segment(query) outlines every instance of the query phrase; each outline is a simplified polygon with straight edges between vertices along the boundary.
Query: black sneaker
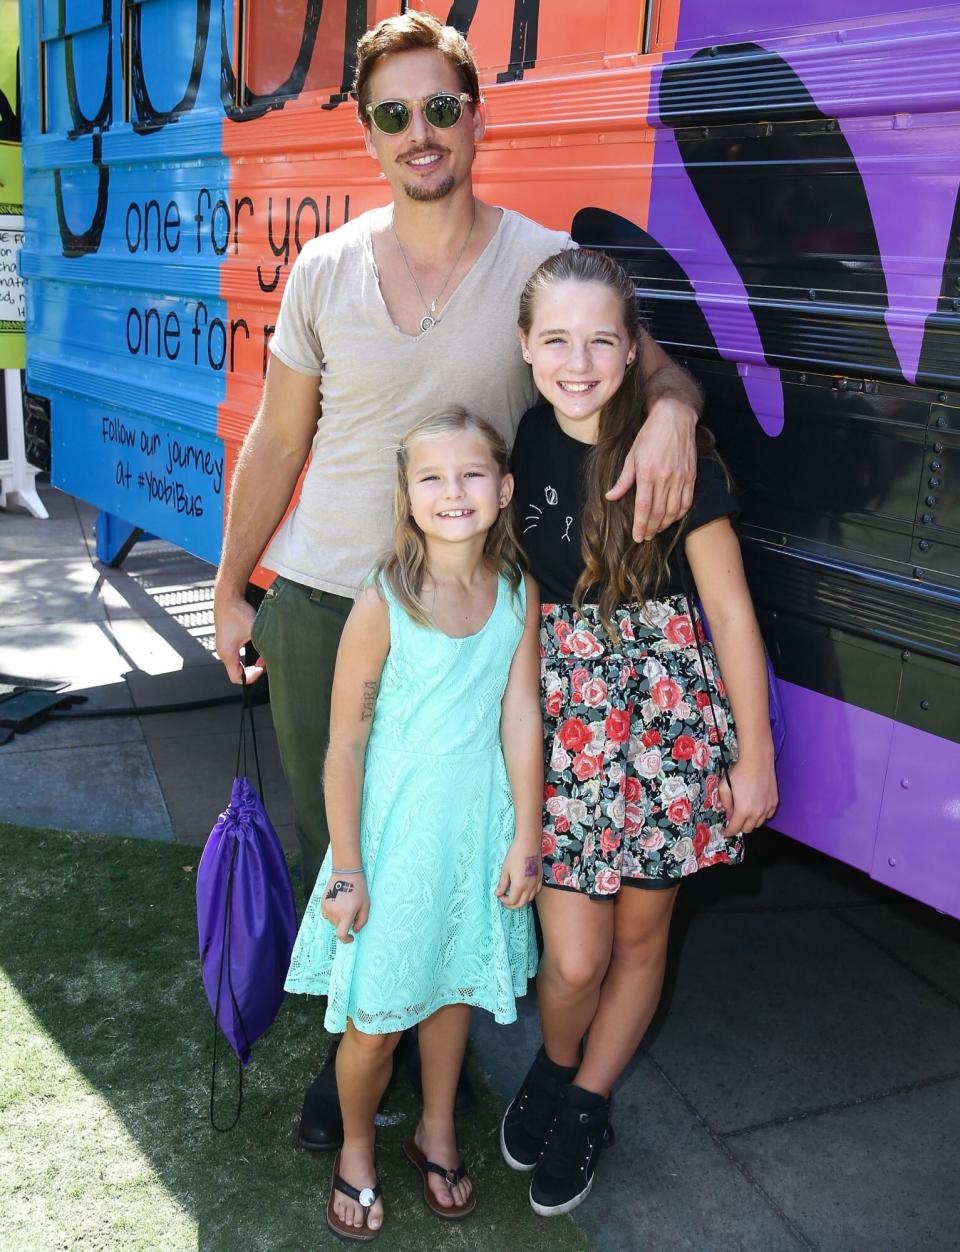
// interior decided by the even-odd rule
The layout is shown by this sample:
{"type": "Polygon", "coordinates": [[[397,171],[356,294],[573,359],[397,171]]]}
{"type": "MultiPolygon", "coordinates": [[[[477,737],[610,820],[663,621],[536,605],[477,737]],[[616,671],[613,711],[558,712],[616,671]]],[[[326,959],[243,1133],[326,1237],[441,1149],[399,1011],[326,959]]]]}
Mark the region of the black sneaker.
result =
{"type": "Polygon", "coordinates": [[[561,1087],[556,1118],[531,1181],[530,1202],[534,1211],[543,1217],[569,1213],[585,1200],[591,1189],[598,1157],[605,1138],[609,1104],[603,1097],[571,1084],[561,1087]]]}
{"type": "Polygon", "coordinates": [[[568,1083],[576,1076],[577,1067],[562,1067],[551,1061],[541,1047],[517,1094],[507,1109],[501,1122],[500,1135],[501,1153],[506,1164],[512,1169],[523,1172],[533,1170],[539,1159],[556,1114],[561,1084],[568,1083]]]}

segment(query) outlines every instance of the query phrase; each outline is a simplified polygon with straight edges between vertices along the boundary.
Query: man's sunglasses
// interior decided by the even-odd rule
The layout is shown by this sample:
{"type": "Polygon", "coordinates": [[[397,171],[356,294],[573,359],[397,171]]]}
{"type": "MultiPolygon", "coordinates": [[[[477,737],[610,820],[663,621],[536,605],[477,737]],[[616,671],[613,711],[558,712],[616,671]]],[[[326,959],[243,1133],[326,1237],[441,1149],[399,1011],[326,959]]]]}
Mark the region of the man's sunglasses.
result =
{"type": "Polygon", "coordinates": [[[413,105],[419,104],[429,125],[439,129],[452,128],[461,118],[464,104],[472,100],[471,94],[465,93],[439,92],[417,101],[387,100],[365,106],[365,111],[378,130],[385,134],[392,135],[400,134],[408,128],[412,119],[413,105]]]}

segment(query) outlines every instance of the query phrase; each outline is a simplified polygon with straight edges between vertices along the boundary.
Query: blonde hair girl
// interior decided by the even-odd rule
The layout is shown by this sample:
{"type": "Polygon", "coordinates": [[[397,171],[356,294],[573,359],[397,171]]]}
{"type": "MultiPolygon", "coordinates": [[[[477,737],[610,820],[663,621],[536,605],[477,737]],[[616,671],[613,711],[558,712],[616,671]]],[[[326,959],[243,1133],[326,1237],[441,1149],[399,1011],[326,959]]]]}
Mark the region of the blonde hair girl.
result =
{"type": "Polygon", "coordinates": [[[286,988],[327,997],[325,1027],[345,1034],[335,1061],[345,1137],[334,1167],[326,1219],[333,1232],[362,1241],[377,1237],[385,1217],[374,1162],[374,1115],[390,1075],[392,1054],[402,1030],[418,1022],[425,1112],[403,1152],[421,1176],[425,1203],[446,1220],[466,1217],[476,1205],[472,1183],[461,1162],[453,1122],[455,1092],[466,1043],[470,1006],[486,1008],[501,1022],[511,1022],[537,962],[530,903],[540,886],[540,804],[542,793],[542,727],[538,690],[539,604],[534,583],[520,574],[509,511],[513,485],[503,441],[485,421],[453,409],[426,418],[405,434],[397,454],[395,545],[360,593],[343,631],[335,672],[324,789],[332,843],[298,935],[286,988]]]}

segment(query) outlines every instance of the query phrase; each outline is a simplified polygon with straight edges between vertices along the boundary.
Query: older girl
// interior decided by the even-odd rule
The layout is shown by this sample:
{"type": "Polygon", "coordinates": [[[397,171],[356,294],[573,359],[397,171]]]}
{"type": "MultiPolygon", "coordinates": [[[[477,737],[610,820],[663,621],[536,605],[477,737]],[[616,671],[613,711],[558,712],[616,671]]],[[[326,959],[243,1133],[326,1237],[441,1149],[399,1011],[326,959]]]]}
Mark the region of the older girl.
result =
{"type": "Polygon", "coordinates": [[[739,862],[745,835],[772,815],[777,799],[762,647],[730,518],[736,506],[710,438],[702,431],[693,506],[679,526],[648,542],[632,541],[630,498],[610,501],[606,493],[644,420],[644,389],[637,361],[639,325],[633,285],[626,271],[601,253],[566,251],[545,261],[525,284],[520,311],[521,344],[545,402],[522,418],[512,456],[523,542],[544,602],[541,629],[547,773],[542,842],[545,889],[537,900],[545,944],[537,989],[544,1045],[503,1120],[500,1145],[508,1166],[532,1172],[530,1201],[540,1215],[564,1214],[582,1202],[592,1185],[598,1153],[605,1138],[610,1090],[641,1041],[660,997],[671,913],[682,878],[710,866],[739,862]],[[688,592],[692,574],[710,622],[717,657],[699,628],[688,592]]]}

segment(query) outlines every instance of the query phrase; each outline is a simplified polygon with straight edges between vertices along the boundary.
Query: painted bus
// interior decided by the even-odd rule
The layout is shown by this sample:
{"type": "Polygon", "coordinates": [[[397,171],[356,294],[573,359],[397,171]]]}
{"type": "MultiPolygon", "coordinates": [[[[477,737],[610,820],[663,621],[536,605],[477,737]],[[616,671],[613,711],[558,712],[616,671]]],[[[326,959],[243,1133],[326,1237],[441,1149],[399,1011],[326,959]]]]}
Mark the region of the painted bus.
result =
{"type": "MultiPolygon", "coordinates": [[[[960,917],[960,75],[960,5],[894,0],[415,0],[468,35],[481,63],[490,126],[477,163],[479,194],[609,251],[631,270],[654,336],[703,381],[706,411],[742,490],[742,534],[748,571],[787,718],[775,828],[947,913],[960,917]]],[[[349,90],[356,37],[401,5],[376,0],[23,0],[21,14],[28,391],[51,411],[53,482],[102,509],[104,526],[140,527],[216,562],[231,468],[261,391],[273,325],[288,269],[306,241],[387,200],[387,188],[364,151],[349,90]]]]}

